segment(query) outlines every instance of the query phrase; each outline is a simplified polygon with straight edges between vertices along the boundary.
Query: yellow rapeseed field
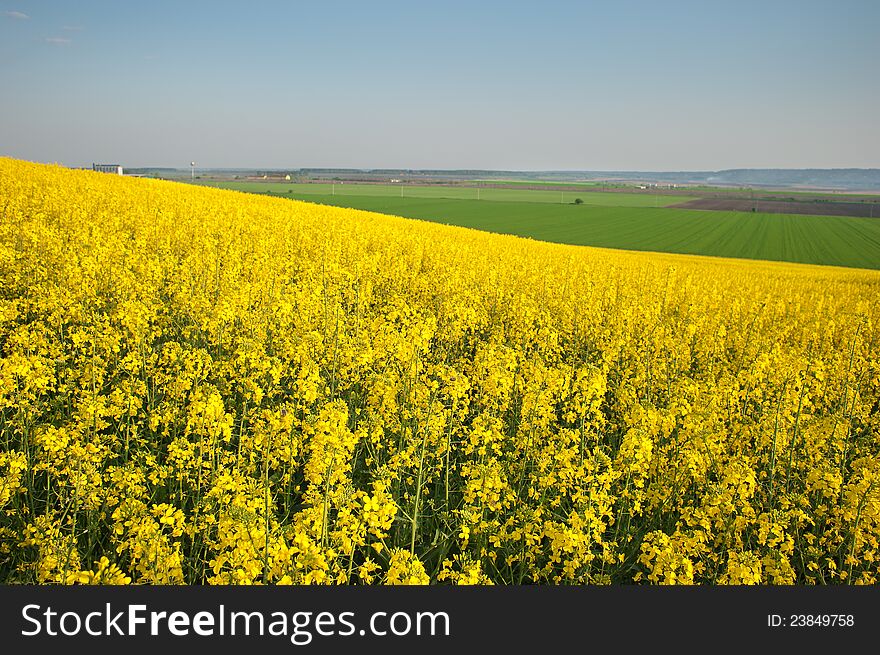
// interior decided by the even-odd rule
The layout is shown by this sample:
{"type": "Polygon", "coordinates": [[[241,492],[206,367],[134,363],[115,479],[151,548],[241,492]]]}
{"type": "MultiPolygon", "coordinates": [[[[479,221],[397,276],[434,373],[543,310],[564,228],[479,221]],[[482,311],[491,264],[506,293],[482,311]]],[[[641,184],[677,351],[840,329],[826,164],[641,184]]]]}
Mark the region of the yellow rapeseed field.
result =
{"type": "Polygon", "coordinates": [[[876,583],[880,568],[880,276],[878,272],[567,247],[362,212],[143,179],[131,179],[0,158],[0,582],[251,584],[590,583],[805,584],[876,583]]]}

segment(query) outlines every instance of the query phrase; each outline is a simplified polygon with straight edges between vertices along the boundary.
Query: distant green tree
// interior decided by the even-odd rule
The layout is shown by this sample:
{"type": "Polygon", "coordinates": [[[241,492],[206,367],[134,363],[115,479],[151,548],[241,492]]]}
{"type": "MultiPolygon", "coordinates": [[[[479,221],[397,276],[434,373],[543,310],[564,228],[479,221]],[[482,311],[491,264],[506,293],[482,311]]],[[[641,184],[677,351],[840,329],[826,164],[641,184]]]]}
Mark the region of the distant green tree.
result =
{"type": "Polygon", "coordinates": [[[580,198],[576,198],[574,201],[574,204],[579,205],[583,204],[584,201],[580,198]]]}

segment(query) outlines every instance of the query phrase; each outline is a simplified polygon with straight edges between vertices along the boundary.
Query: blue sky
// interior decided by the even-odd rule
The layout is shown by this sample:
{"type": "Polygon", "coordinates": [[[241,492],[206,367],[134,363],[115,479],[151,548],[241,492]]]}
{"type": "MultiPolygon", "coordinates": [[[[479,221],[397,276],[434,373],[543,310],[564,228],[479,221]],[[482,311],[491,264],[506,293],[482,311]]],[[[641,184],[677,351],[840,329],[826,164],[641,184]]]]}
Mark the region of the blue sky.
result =
{"type": "Polygon", "coordinates": [[[0,155],[77,165],[101,160],[137,165],[185,166],[192,160],[205,167],[359,167],[636,170],[701,170],[740,167],[880,167],[880,2],[869,0],[610,1],[602,2],[206,2],[41,2],[37,0],[0,0],[0,155]]]}

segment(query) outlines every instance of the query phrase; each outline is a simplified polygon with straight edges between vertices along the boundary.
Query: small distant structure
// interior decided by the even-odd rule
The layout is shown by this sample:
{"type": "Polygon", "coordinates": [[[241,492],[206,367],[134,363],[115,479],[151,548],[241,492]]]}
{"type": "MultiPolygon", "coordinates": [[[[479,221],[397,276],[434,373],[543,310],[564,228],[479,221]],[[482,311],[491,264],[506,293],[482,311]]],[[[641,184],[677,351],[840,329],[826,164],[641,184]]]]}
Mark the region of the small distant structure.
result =
{"type": "Polygon", "coordinates": [[[401,179],[390,179],[390,183],[401,183],[401,179]]]}
{"type": "Polygon", "coordinates": [[[286,174],[284,178],[286,181],[290,181],[291,179],[291,178],[290,174],[286,174]]]}
{"type": "Polygon", "coordinates": [[[114,174],[123,175],[123,166],[116,164],[104,164],[92,163],[92,170],[97,172],[108,173],[114,174]]]}

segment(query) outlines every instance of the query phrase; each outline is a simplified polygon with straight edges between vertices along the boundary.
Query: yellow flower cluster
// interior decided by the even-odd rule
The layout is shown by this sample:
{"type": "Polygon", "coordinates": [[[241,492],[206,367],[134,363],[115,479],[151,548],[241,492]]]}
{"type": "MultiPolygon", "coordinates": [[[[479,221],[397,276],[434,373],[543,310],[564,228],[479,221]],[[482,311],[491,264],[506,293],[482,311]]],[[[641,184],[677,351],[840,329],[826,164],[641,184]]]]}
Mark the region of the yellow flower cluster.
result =
{"type": "Polygon", "coordinates": [[[0,581],[78,584],[501,584],[546,583],[776,584],[876,584],[880,567],[880,278],[878,272],[569,247],[349,210],[144,179],[131,179],[0,159],[0,581]]]}

